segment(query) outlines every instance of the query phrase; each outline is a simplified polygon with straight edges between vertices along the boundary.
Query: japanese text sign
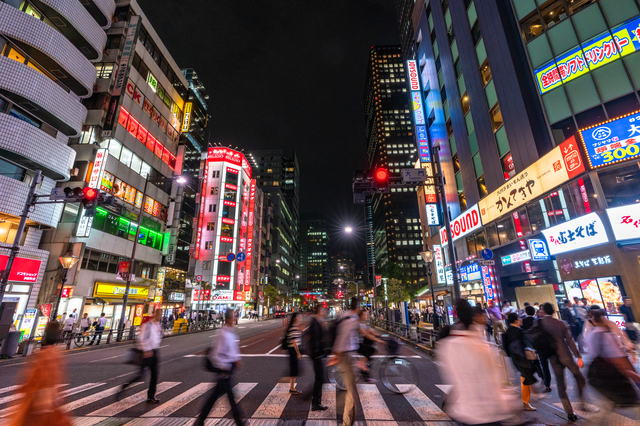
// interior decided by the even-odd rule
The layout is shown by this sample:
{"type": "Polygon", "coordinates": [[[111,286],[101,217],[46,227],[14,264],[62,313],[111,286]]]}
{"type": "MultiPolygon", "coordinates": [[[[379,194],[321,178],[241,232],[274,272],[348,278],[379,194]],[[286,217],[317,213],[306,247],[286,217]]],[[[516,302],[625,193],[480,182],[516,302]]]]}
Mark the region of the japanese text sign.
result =
{"type": "Polygon", "coordinates": [[[585,171],[584,163],[581,158],[575,138],[571,137],[562,143],[523,171],[512,178],[498,189],[487,196],[478,203],[482,220],[486,224],[516,209],[527,202],[531,201],[567,181],[577,176],[585,171]]]}
{"type": "Polygon", "coordinates": [[[601,219],[596,213],[591,213],[586,215],[551,228],[541,231],[544,235],[551,254],[555,255],[566,252],[608,242],[606,231],[601,219]]]}
{"type": "MultiPolygon", "coordinates": [[[[29,259],[20,257],[15,257],[8,279],[8,281],[19,282],[37,282],[41,264],[40,260],[29,259]]],[[[0,271],[4,270],[8,261],[8,256],[4,255],[0,255],[0,271]]]]}
{"type": "Polygon", "coordinates": [[[412,103],[414,112],[415,124],[418,125],[425,125],[424,109],[423,107],[422,96],[420,92],[411,92],[412,99],[412,103]]]}
{"type": "Polygon", "coordinates": [[[472,264],[460,267],[459,269],[460,275],[460,282],[466,282],[480,280],[481,278],[480,265],[477,263],[472,263],[472,264]]]}
{"type": "Polygon", "coordinates": [[[615,239],[619,241],[635,239],[640,239],[640,205],[636,204],[626,206],[611,208],[606,210],[611,225],[614,232],[615,239]]]}
{"type": "Polygon", "coordinates": [[[639,38],[640,32],[640,18],[636,18],[616,27],[612,31],[613,37],[608,31],[586,42],[582,45],[570,50],[538,68],[534,71],[541,95],[565,83],[627,55],[631,54],[640,49],[640,42],[639,38]]]}
{"type": "Polygon", "coordinates": [[[493,289],[491,271],[488,266],[481,266],[481,270],[482,280],[485,297],[485,301],[489,302],[495,298],[495,295],[493,289]]]}
{"type": "Polygon", "coordinates": [[[640,111],[594,126],[580,130],[580,137],[585,150],[590,168],[596,168],[640,157],[640,111]]]}
{"type": "Polygon", "coordinates": [[[427,204],[425,205],[426,209],[427,221],[428,226],[440,226],[439,219],[437,205],[435,204],[427,204]]]}
{"type": "MultiPolygon", "coordinates": [[[[477,229],[481,228],[482,224],[480,220],[480,215],[478,203],[451,221],[450,225],[453,242],[465,235],[477,229]]],[[[440,229],[440,234],[441,244],[444,246],[448,244],[446,229],[445,227],[440,229]]]]}
{"type": "Polygon", "coordinates": [[[442,249],[440,245],[434,245],[434,256],[437,276],[437,280],[439,284],[445,284],[446,282],[444,262],[443,256],[442,249]]]}
{"type": "Polygon", "coordinates": [[[103,148],[98,150],[95,157],[94,163],[89,180],[89,188],[98,188],[99,185],[102,179],[102,175],[105,169],[106,163],[108,156],[108,150],[103,148]]]}
{"type": "Polygon", "coordinates": [[[502,264],[504,266],[512,264],[517,263],[531,259],[531,254],[529,250],[525,250],[527,251],[523,251],[508,255],[501,258],[502,264]]]}
{"type": "Polygon", "coordinates": [[[430,163],[431,159],[429,147],[428,143],[428,139],[426,126],[422,125],[416,126],[416,131],[420,160],[423,163],[430,163]]]}

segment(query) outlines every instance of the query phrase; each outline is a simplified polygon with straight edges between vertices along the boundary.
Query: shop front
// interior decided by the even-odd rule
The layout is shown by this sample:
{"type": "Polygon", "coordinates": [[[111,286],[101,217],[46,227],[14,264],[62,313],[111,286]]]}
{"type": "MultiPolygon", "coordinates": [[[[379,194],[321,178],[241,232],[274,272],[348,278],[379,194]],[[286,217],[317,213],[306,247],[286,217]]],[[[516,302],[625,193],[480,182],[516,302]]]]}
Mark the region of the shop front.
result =
{"type": "MultiPolygon", "coordinates": [[[[123,299],[126,289],[126,283],[113,283],[101,282],[95,281],[92,298],[87,298],[83,313],[87,313],[92,320],[99,318],[103,312],[107,319],[106,328],[117,328],[121,316],[123,299]]],[[[128,297],[127,311],[125,317],[131,325],[135,325],[137,317],[142,318],[142,311],[140,315],[136,315],[138,305],[144,306],[145,302],[149,300],[149,287],[137,285],[130,285],[128,297]]]]}
{"type": "Polygon", "coordinates": [[[181,317],[185,311],[185,306],[184,306],[186,298],[184,292],[180,292],[168,291],[168,295],[167,299],[163,298],[163,302],[161,306],[163,310],[163,317],[166,318],[172,317],[175,318],[181,317]]]}
{"type": "Polygon", "coordinates": [[[481,306],[485,303],[481,265],[477,262],[472,262],[471,264],[459,267],[459,278],[461,294],[461,297],[469,302],[472,307],[477,305],[481,306]]]}
{"type": "MultiPolygon", "coordinates": [[[[37,289],[41,283],[42,277],[47,261],[47,256],[30,258],[19,256],[15,258],[8,280],[4,295],[1,302],[12,302],[16,303],[16,307],[13,320],[17,325],[20,321],[22,316],[29,307],[34,308],[36,295],[31,296],[34,287],[37,289]]],[[[8,255],[0,254],[0,271],[4,269],[8,260],[8,255]]]]}
{"type": "Polygon", "coordinates": [[[192,311],[203,310],[219,312],[223,312],[229,309],[239,310],[244,316],[245,292],[241,291],[225,290],[201,290],[196,289],[192,291],[191,302],[191,307],[192,311]]]}

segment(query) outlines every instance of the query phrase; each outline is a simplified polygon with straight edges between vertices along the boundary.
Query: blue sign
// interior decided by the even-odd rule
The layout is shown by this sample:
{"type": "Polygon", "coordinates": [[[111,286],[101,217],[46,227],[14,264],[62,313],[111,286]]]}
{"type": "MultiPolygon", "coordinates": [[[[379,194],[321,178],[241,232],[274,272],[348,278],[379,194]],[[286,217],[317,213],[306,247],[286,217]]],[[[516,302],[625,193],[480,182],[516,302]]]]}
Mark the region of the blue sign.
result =
{"type": "Polygon", "coordinates": [[[428,142],[427,130],[425,126],[418,125],[420,126],[416,126],[416,132],[419,151],[420,157],[420,161],[423,163],[431,163],[430,151],[429,147],[428,142]]]}
{"type": "Polygon", "coordinates": [[[230,262],[234,261],[235,259],[235,255],[233,253],[229,253],[227,256],[227,260],[230,262]]]}
{"type": "Polygon", "coordinates": [[[640,112],[610,121],[593,127],[581,130],[580,134],[588,159],[591,168],[595,168],[640,157],[640,112]]]}
{"type": "Polygon", "coordinates": [[[472,281],[481,280],[481,272],[480,267],[478,263],[473,263],[466,266],[459,267],[460,275],[460,282],[465,282],[472,281]]]}
{"type": "Polygon", "coordinates": [[[246,257],[245,253],[241,252],[239,252],[236,257],[237,257],[237,261],[241,262],[245,261],[246,257]]]}
{"type": "Polygon", "coordinates": [[[488,260],[494,259],[493,258],[493,253],[490,249],[486,248],[481,251],[481,255],[483,259],[488,260]]]}
{"type": "Polygon", "coordinates": [[[550,255],[545,241],[538,239],[530,239],[528,242],[533,261],[544,261],[550,259],[550,255]]]}

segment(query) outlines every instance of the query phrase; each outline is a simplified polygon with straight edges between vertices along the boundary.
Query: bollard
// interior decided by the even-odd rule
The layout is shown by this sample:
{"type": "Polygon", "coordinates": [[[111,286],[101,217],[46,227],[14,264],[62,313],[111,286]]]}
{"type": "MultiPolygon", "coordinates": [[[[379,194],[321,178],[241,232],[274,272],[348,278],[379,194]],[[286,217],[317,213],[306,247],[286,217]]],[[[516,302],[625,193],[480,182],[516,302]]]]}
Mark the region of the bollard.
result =
{"type": "Polygon", "coordinates": [[[114,330],[110,329],[109,334],[108,333],[106,344],[110,344],[111,342],[113,331],[114,330]]]}
{"type": "Polygon", "coordinates": [[[32,339],[28,339],[23,347],[23,349],[22,356],[25,357],[31,355],[33,348],[35,345],[36,341],[32,339]]]}

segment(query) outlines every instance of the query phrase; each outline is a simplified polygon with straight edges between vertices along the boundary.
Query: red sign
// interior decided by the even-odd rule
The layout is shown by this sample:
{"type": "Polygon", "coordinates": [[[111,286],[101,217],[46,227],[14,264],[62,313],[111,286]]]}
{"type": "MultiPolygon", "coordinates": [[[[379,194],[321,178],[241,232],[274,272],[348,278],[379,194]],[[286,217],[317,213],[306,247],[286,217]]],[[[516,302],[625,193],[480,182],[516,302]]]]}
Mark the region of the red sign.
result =
{"type": "Polygon", "coordinates": [[[233,168],[227,167],[226,171],[230,173],[239,174],[239,170],[233,168]]]}
{"type": "Polygon", "coordinates": [[[223,204],[227,206],[234,207],[236,207],[236,202],[225,200],[223,200],[223,204]]]}
{"type": "MultiPolygon", "coordinates": [[[[41,264],[40,260],[29,259],[20,257],[15,257],[9,276],[8,280],[16,282],[30,282],[32,283],[37,281],[41,264]]],[[[4,270],[7,264],[8,256],[4,255],[0,255],[0,271],[4,270]]]]}
{"type": "Polygon", "coordinates": [[[235,220],[233,219],[226,218],[222,218],[222,222],[223,224],[227,224],[234,225],[235,224],[235,220]]]}
{"type": "MultiPolygon", "coordinates": [[[[481,227],[480,216],[478,205],[475,205],[453,220],[450,224],[453,242],[454,241],[472,231],[481,227]]],[[[440,229],[441,244],[444,245],[448,244],[447,237],[446,228],[444,227],[440,229]]]]}
{"type": "Polygon", "coordinates": [[[211,290],[204,290],[202,291],[202,295],[200,298],[200,290],[194,290],[194,299],[195,301],[202,300],[206,301],[210,300],[211,294],[211,290]]]}
{"type": "Polygon", "coordinates": [[[220,239],[221,242],[228,243],[233,243],[234,240],[233,237],[227,237],[221,236],[220,239]]]}
{"type": "Polygon", "coordinates": [[[231,281],[231,277],[230,276],[218,275],[216,279],[217,279],[218,282],[229,282],[231,281]]]}
{"type": "Polygon", "coordinates": [[[408,65],[408,69],[410,86],[410,91],[419,91],[420,89],[419,76],[417,62],[414,60],[407,61],[408,65]]]}
{"type": "MultiPolygon", "coordinates": [[[[195,244],[194,259],[199,259],[202,231],[204,215],[206,195],[207,180],[203,178],[203,184],[201,192],[200,207],[200,211],[198,221],[196,240],[195,244]]],[[[204,175],[206,178],[208,175],[209,165],[208,161],[205,166],[204,175]]]]}
{"type": "Polygon", "coordinates": [[[226,183],[225,182],[225,187],[226,189],[237,190],[237,186],[232,184],[226,183]]]}
{"type": "Polygon", "coordinates": [[[241,291],[234,291],[234,294],[233,299],[236,301],[243,301],[245,300],[244,295],[245,294],[241,291]]]}
{"type": "Polygon", "coordinates": [[[227,257],[227,255],[218,255],[218,261],[222,261],[227,262],[229,261],[227,257]]]}
{"type": "Polygon", "coordinates": [[[585,167],[583,162],[574,136],[573,136],[560,144],[560,148],[569,180],[585,172],[585,167]]]}
{"type": "Polygon", "coordinates": [[[52,308],[52,304],[41,304],[43,305],[39,305],[39,308],[42,313],[43,317],[49,318],[51,313],[52,308]]]}
{"type": "Polygon", "coordinates": [[[67,298],[71,297],[73,290],[73,288],[71,287],[64,287],[62,291],[62,298],[67,298]]]}

